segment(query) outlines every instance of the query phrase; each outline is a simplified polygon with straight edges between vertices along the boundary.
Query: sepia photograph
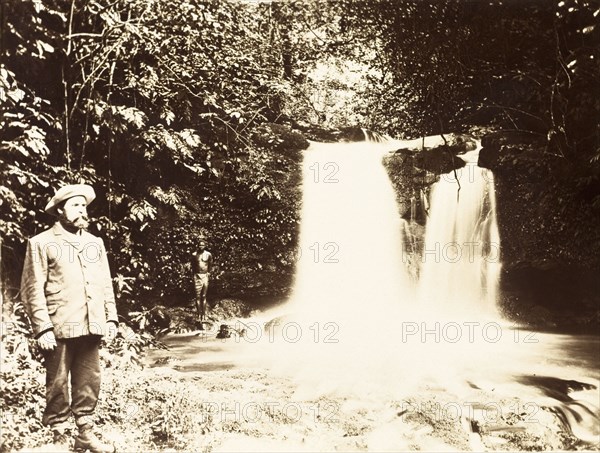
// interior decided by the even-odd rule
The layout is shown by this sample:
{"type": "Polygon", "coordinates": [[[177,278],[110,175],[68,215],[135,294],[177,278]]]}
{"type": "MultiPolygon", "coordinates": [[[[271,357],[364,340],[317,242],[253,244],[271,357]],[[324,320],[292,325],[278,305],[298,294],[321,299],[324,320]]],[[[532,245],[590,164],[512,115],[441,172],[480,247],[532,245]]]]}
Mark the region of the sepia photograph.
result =
{"type": "Polygon", "coordinates": [[[0,0],[0,452],[176,453],[277,452],[429,452],[600,451],[600,0],[0,0]]]}

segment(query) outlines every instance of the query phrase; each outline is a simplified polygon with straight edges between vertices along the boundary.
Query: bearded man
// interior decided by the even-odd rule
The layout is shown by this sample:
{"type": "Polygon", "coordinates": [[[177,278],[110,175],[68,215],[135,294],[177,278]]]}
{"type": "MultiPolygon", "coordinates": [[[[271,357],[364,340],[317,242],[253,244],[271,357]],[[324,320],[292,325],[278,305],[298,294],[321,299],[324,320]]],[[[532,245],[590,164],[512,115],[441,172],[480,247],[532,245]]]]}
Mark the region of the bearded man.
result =
{"type": "Polygon", "coordinates": [[[46,405],[42,420],[43,424],[52,428],[55,446],[60,449],[69,447],[69,440],[66,434],[69,418],[72,413],[79,431],[74,443],[74,449],[95,452],[114,452],[114,446],[103,443],[93,432],[94,422],[93,416],[98,400],[100,388],[100,374],[99,347],[102,336],[110,343],[117,334],[118,320],[112,283],[106,251],[102,240],[86,231],[88,224],[87,206],[96,198],[93,188],[85,183],[61,187],[48,203],[45,211],[59,218],[52,227],[30,239],[28,243],[21,283],[21,298],[32,322],[35,337],[45,357],[46,377],[46,405]]]}

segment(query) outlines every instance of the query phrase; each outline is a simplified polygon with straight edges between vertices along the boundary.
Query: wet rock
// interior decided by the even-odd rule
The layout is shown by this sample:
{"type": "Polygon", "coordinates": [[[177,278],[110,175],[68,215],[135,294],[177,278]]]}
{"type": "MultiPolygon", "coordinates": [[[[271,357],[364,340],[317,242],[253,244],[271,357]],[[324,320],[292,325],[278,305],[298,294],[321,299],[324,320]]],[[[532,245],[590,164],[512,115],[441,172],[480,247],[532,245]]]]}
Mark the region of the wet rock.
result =
{"type": "Polygon", "coordinates": [[[598,226],[598,212],[593,205],[593,197],[585,197],[581,182],[585,177],[585,173],[559,154],[547,149],[545,138],[531,134],[503,131],[488,134],[482,138],[482,148],[479,155],[479,165],[490,169],[494,172],[497,206],[497,215],[502,250],[501,303],[503,312],[511,319],[531,326],[542,327],[592,330],[600,325],[600,286],[596,278],[600,269],[600,230],[598,226]]]}
{"type": "Polygon", "coordinates": [[[436,148],[423,150],[414,156],[414,165],[419,168],[435,174],[444,174],[463,167],[466,165],[465,161],[457,157],[455,152],[446,147],[438,147],[436,148]]]}
{"type": "Polygon", "coordinates": [[[214,306],[210,308],[208,315],[209,319],[213,320],[213,321],[234,319],[239,318],[244,318],[250,316],[252,310],[250,306],[243,301],[236,299],[221,299],[214,306]]]}
{"type": "Polygon", "coordinates": [[[500,155],[500,148],[491,148],[481,148],[478,158],[478,166],[484,168],[493,169],[497,167],[498,162],[500,155]]]}
{"type": "Polygon", "coordinates": [[[330,143],[339,141],[339,131],[318,126],[304,123],[294,123],[294,129],[299,131],[309,140],[317,142],[330,143]]]}
{"type": "Polygon", "coordinates": [[[338,135],[338,139],[342,141],[349,142],[357,142],[366,140],[365,133],[361,127],[355,126],[350,127],[346,127],[341,129],[338,135]]]}
{"type": "Polygon", "coordinates": [[[508,291],[516,291],[527,296],[531,302],[550,307],[559,307],[563,305],[565,300],[570,300],[571,305],[575,305],[581,302],[588,295],[600,293],[600,286],[596,273],[578,266],[548,260],[540,262],[522,262],[514,264],[507,263],[503,276],[502,287],[508,291]]]}
{"type": "Polygon", "coordinates": [[[218,332],[217,333],[216,338],[223,339],[230,338],[232,334],[231,329],[231,327],[226,324],[221,324],[218,332]]]}
{"type": "Polygon", "coordinates": [[[597,327],[598,306],[600,290],[600,282],[597,278],[597,270],[557,261],[545,260],[547,261],[531,262],[505,263],[501,280],[501,291],[503,295],[503,310],[509,318],[534,327],[560,327],[566,329],[587,330],[594,331],[597,327]]]}
{"type": "Polygon", "coordinates": [[[395,191],[400,216],[407,220],[412,219],[424,225],[426,218],[426,206],[425,201],[428,197],[429,189],[432,184],[438,179],[437,175],[428,172],[416,166],[414,156],[409,152],[396,152],[385,157],[383,163],[388,172],[391,181],[395,191]]]}
{"type": "Polygon", "coordinates": [[[464,134],[455,134],[446,134],[443,136],[430,136],[423,138],[410,140],[406,142],[408,146],[400,148],[397,152],[420,152],[424,150],[433,150],[440,149],[455,155],[463,154],[469,151],[475,150],[477,147],[477,141],[472,135],[464,134]]]}
{"type": "Polygon", "coordinates": [[[466,134],[451,134],[448,140],[448,145],[452,152],[457,152],[455,153],[460,154],[477,149],[477,143],[474,137],[466,134]]]}
{"type": "MultiPolygon", "coordinates": [[[[473,137],[463,134],[448,134],[444,136],[447,142],[431,147],[426,147],[422,148],[423,142],[419,140],[412,141],[413,146],[399,148],[393,152],[393,155],[410,159],[403,162],[407,165],[412,165],[417,168],[436,175],[444,174],[463,167],[466,165],[465,161],[457,157],[459,155],[477,148],[477,142],[473,137]]],[[[431,184],[436,181],[430,181],[431,184]]]]}
{"type": "Polygon", "coordinates": [[[427,207],[426,200],[428,199],[430,187],[439,179],[439,175],[449,173],[465,166],[466,162],[457,155],[477,148],[477,142],[472,136],[460,134],[448,134],[444,136],[446,144],[442,142],[441,137],[428,137],[425,141],[417,139],[407,142],[408,146],[397,149],[383,160],[395,190],[401,217],[424,224],[427,216],[427,207]],[[426,147],[433,142],[436,146],[426,147]],[[424,143],[426,148],[421,149],[424,143]]]}
{"type": "Polygon", "coordinates": [[[418,149],[412,148],[400,148],[392,152],[393,154],[402,155],[400,156],[414,157],[419,151],[418,149]]]}

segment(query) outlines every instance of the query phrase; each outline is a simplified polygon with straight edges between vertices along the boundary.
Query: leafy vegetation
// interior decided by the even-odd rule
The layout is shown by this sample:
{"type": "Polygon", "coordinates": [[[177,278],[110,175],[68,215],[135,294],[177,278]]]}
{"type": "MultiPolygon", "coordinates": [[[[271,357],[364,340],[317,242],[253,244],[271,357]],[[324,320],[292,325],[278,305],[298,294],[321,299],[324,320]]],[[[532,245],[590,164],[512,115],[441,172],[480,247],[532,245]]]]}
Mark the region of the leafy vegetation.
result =
{"type": "MultiPolygon", "coordinates": [[[[155,305],[182,305],[192,297],[188,260],[198,235],[207,235],[220,265],[212,289],[214,296],[248,298],[283,297],[292,278],[299,211],[299,151],[308,144],[288,127],[315,124],[338,127],[354,123],[396,135],[415,136],[463,130],[474,124],[516,129],[542,137],[548,154],[557,154],[578,171],[582,191],[596,192],[599,175],[598,123],[599,101],[588,93],[599,75],[598,4],[592,0],[566,0],[556,4],[545,2],[429,2],[377,0],[370,2],[197,2],[190,0],[132,0],[81,2],[73,0],[3,1],[1,90],[2,118],[0,169],[3,175],[1,213],[4,259],[20,264],[24,238],[40,231],[51,219],[39,211],[58,184],[85,180],[95,186],[100,195],[93,208],[96,232],[107,239],[123,313],[155,305]]],[[[3,268],[9,291],[17,285],[19,265],[3,268]]]]}
{"type": "Polygon", "coordinates": [[[30,327],[23,308],[20,304],[16,304],[12,312],[3,316],[2,330],[0,334],[0,356],[2,360],[0,371],[0,378],[2,382],[2,395],[0,399],[0,422],[2,426],[2,440],[0,446],[0,451],[11,451],[23,447],[23,439],[32,438],[37,439],[42,428],[41,419],[42,412],[45,405],[45,397],[43,367],[40,361],[42,356],[32,346],[33,340],[30,339],[30,327]]]}
{"type": "MultiPolygon", "coordinates": [[[[144,348],[155,343],[154,335],[167,329],[176,313],[176,330],[185,330],[185,312],[193,293],[189,262],[199,236],[207,236],[217,263],[209,297],[255,304],[285,298],[294,270],[299,223],[301,151],[309,144],[297,130],[337,137],[327,129],[360,126],[406,138],[468,130],[473,126],[517,130],[537,138],[540,152],[501,161],[530,179],[548,166],[551,184],[541,198],[546,207],[561,199],[556,209],[542,211],[558,236],[569,217],[588,220],[567,257],[574,260],[591,239],[600,209],[600,100],[594,90],[600,77],[600,3],[596,0],[529,1],[385,0],[352,0],[285,2],[166,0],[4,0],[0,2],[0,197],[1,269],[3,320],[16,328],[2,330],[2,414],[14,416],[1,450],[20,449],[19,438],[45,433],[37,423],[42,397],[39,358],[27,339],[29,330],[18,301],[18,286],[26,238],[43,230],[53,219],[41,210],[56,188],[65,183],[88,182],[100,195],[91,207],[92,232],[106,239],[124,330],[104,364],[115,369],[135,369],[144,348]]],[[[168,420],[156,427],[155,444],[177,445],[179,425],[190,420],[168,420]]]]}
{"type": "MultiPolygon", "coordinates": [[[[203,3],[176,1],[67,2],[57,1],[2,2],[6,25],[3,29],[2,106],[2,214],[3,246],[10,251],[6,258],[19,264],[25,238],[39,231],[51,220],[39,211],[58,184],[81,181],[93,184],[100,196],[92,207],[96,232],[107,239],[123,314],[139,303],[151,307],[157,300],[167,305],[185,303],[191,296],[189,260],[199,235],[206,234],[219,261],[220,278],[214,283],[212,292],[247,294],[247,274],[254,273],[254,286],[262,286],[256,275],[265,270],[290,275],[293,263],[289,258],[296,241],[299,197],[297,176],[301,149],[309,145],[285,129],[265,126],[282,114],[280,105],[286,94],[279,61],[270,54],[253,52],[264,38],[260,24],[233,3],[203,3]]],[[[287,283],[285,278],[267,291],[282,295],[287,283]]],[[[18,265],[7,278],[11,287],[18,278],[18,265]]]]}
{"type": "Polygon", "coordinates": [[[367,126],[394,134],[415,136],[465,130],[469,125],[494,125],[499,128],[522,130],[547,139],[550,151],[571,160],[581,159],[586,162],[598,154],[598,115],[600,104],[589,96],[600,74],[599,41],[600,4],[594,0],[568,0],[557,2],[533,1],[524,2],[406,1],[399,8],[397,3],[389,0],[377,0],[372,2],[347,2],[346,30],[363,43],[374,43],[376,50],[370,63],[380,76],[372,86],[377,92],[366,106],[365,115],[367,126]]]}

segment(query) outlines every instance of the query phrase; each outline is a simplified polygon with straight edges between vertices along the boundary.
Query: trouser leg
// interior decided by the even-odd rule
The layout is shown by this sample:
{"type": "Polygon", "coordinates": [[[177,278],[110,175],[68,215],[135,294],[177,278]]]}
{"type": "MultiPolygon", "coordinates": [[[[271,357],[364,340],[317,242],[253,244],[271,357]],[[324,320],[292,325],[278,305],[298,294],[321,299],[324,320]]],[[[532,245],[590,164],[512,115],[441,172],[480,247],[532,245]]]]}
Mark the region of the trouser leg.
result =
{"type": "Polygon", "coordinates": [[[75,420],[78,427],[85,425],[93,425],[93,416],[98,400],[100,390],[101,376],[99,354],[100,336],[91,335],[77,339],[76,354],[72,363],[71,372],[72,400],[71,409],[75,417],[75,420]]]}
{"type": "Polygon", "coordinates": [[[68,377],[74,354],[73,344],[70,340],[56,339],[57,344],[55,350],[44,352],[46,372],[46,407],[43,414],[42,423],[47,426],[54,426],[65,423],[68,419],[70,414],[68,377]]]}

